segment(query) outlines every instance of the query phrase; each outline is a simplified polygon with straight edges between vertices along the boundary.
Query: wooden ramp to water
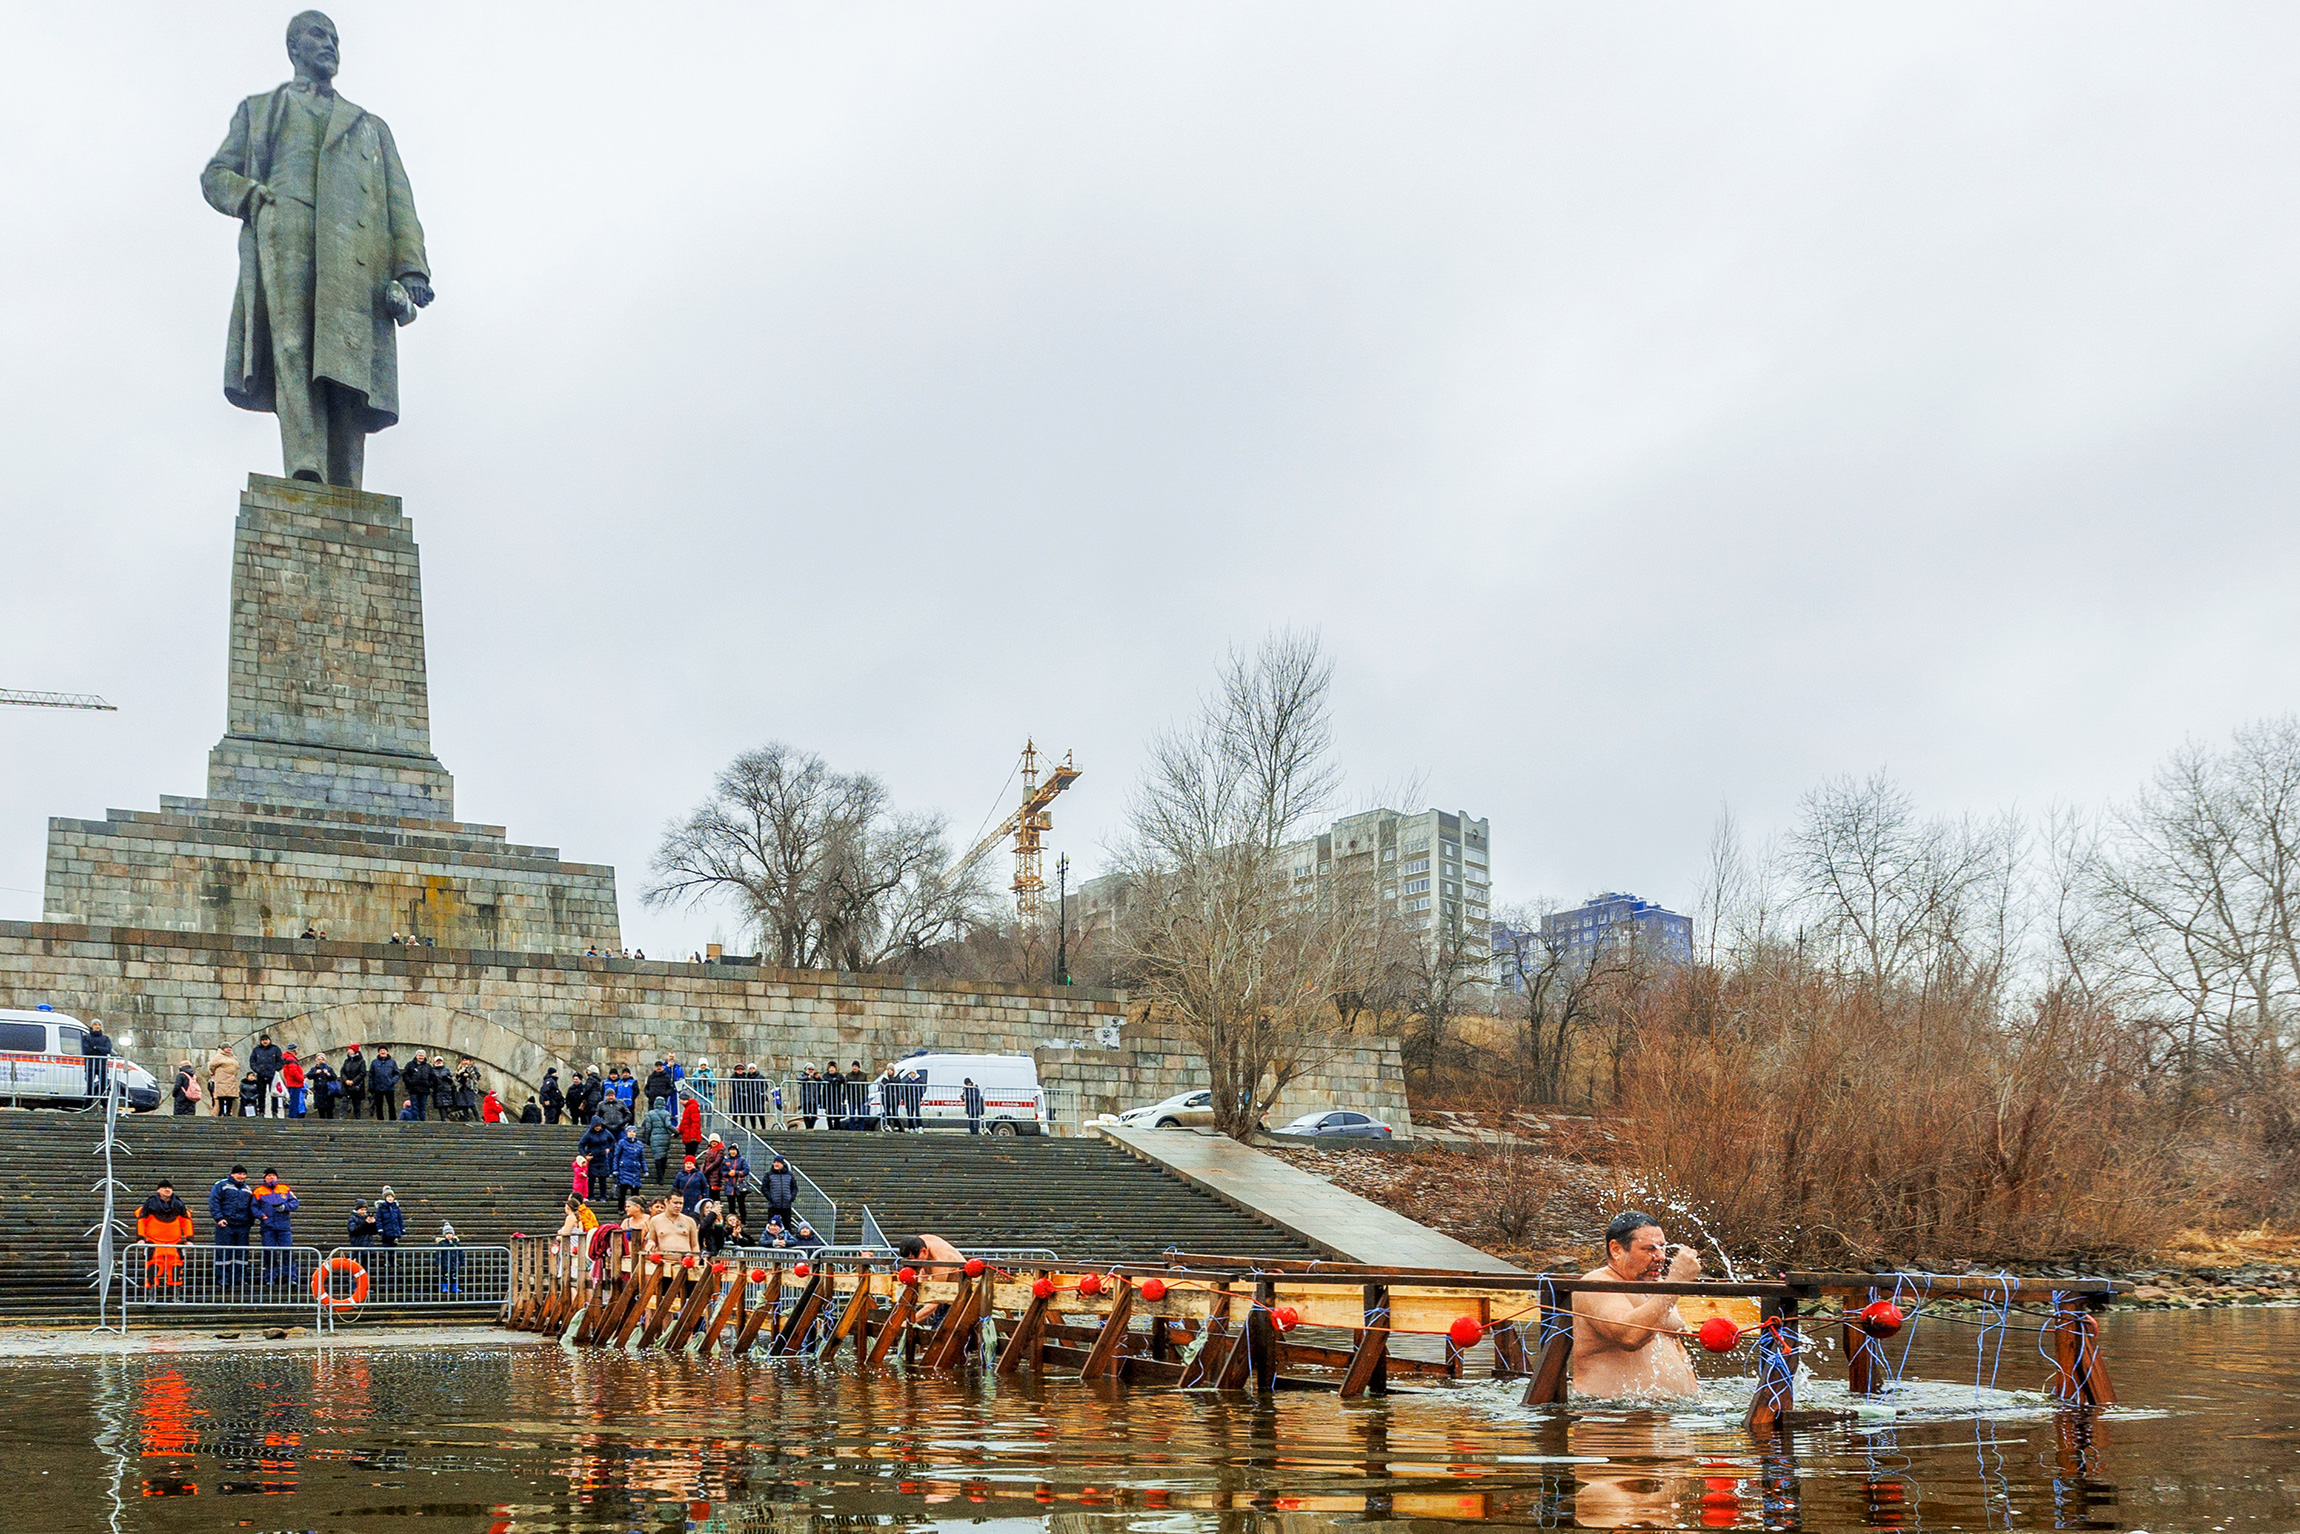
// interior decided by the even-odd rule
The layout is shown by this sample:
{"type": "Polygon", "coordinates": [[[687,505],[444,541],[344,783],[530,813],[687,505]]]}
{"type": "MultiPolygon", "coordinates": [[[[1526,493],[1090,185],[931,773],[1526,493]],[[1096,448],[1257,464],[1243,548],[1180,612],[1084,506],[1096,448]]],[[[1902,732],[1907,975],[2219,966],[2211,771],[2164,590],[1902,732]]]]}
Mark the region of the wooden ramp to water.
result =
{"type": "Polygon", "coordinates": [[[1328,1389],[1346,1397],[1387,1390],[1394,1377],[1464,1378],[1474,1367],[1527,1381],[1526,1404],[1563,1402],[1571,1363],[1571,1296],[1583,1292],[1675,1294],[1689,1334],[1715,1316],[1756,1346],[1760,1372],[1748,1425],[1761,1434],[1815,1419],[1796,1410],[1793,1378],[1802,1327],[1841,1326],[1853,1390],[1874,1393],[1890,1380],[1881,1336],[1919,1319],[1923,1300],[1958,1298],[2009,1309],[2042,1302],[2053,1395],[2074,1405],[2113,1403],[2095,1316],[2113,1297],[2107,1281],[1880,1273],[1791,1273],[1751,1282],[1624,1283],[1545,1274],[1509,1275],[1184,1253],[1161,1265],[1005,1268],[973,1260],[966,1271],[903,1266],[898,1259],[751,1254],[751,1263],[649,1255],[590,1260],[558,1238],[514,1241],[512,1295],[503,1319],[515,1329],[563,1333],[575,1345],[686,1351],[700,1356],[814,1356],[826,1363],[851,1350],[856,1368],[954,1369],[983,1366],[1003,1375],[1057,1371],[1134,1386],[1226,1390],[1328,1389]],[[1873,1311],[1906,1299],[1919,1307],[1905,1318],[1873,1311]],[[1833,1310],[1806,1309],[1834,1296],[1833,1310]]]}

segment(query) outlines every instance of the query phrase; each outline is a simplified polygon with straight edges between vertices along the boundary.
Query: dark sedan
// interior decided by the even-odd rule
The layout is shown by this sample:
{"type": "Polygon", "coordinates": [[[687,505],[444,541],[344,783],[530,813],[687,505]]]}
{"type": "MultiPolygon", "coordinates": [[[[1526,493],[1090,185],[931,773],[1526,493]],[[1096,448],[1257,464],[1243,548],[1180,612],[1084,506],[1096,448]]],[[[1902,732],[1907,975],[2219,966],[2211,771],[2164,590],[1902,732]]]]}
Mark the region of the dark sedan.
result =
{"type": "Polygon", "coordinates": [[[1304,1114],[1281,1127],[1276,1133],[1286,1135],[1388,1139],[1392,1137],[1391,1127],[1362,1113],[1340,1110],[1304,1114]]]}

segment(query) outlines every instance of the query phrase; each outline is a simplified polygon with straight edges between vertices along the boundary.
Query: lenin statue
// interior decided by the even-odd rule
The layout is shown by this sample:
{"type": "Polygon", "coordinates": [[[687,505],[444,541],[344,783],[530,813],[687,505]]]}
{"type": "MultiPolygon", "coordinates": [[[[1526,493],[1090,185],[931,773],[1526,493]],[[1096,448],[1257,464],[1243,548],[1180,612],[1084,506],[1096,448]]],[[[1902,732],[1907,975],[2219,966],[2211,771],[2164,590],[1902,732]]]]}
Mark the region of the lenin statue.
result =
{"type": "Polygon", "coordinates": [[[386,123],[335,93],[339,35],[327,15],[307,10],[290,21],[286,39],[295,79],[240,103],[225,141],[200,178],[205,199],[218,211],[240,219],[238,286],[227,343],[224,393],[239,408],[277,414],[287,476],[359,489],[367,434],[395,424],[399,413],[395,326],[407,324],[433,298],[423,238],[405,173],[386,123]]]}

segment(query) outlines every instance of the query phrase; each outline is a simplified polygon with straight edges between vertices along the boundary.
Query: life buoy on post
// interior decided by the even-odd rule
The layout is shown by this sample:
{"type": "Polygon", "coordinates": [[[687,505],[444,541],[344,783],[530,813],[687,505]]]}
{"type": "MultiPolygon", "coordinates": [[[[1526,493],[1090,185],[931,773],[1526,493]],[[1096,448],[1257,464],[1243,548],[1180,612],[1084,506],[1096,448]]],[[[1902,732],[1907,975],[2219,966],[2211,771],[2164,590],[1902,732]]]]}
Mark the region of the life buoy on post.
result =
{"type": "Polygon", "coordinates": [[[354,1259],[339,1256],[325,1260],[314,1273],[312,1290],[316,1300],[326,1306],[345,1304],[357,1305],[366,1302],[370,1288],[369,1273],[354,1259]],[[347,1300],[332,1293],[328,1280],[331,1273],[348,1273],[354,1277],[353,1291],[347,1300]]]}

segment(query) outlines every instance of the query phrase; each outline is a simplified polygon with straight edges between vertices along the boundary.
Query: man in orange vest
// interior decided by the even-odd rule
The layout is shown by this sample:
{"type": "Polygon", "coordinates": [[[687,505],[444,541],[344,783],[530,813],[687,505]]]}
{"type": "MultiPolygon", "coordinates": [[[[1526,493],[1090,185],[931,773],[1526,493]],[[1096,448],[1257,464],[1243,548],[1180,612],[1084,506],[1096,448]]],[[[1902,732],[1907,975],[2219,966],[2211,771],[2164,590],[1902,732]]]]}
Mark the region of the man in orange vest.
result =
{"type": "Polygon", "coordinates": [[[140,1206],[137,1224],[138,1239],[151,1247],[146,1270],[147,1285],[181,1287],[183,1259],[177,1248],[193,1236],[194,1228],[187,1206],[176,1197],[171,1181],[163,1180],[156,1185],[156,1191],[140,1206]]]}

